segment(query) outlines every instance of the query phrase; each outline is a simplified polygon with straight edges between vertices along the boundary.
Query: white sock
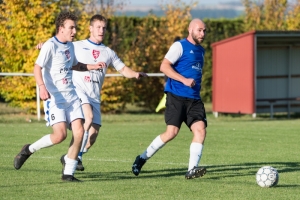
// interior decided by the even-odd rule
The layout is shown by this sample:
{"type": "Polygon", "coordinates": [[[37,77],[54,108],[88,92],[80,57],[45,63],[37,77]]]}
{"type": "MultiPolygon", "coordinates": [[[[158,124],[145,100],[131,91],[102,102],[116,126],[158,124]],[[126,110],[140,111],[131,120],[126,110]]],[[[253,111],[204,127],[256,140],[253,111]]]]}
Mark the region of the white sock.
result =
{"type": "Polygon", "coordinates": [[[165,144],[161,139],[159,134],[152,142],[148,147],[143,154],[140,155],[140,157],[147,160],[148,159],[154,155],[157,151],[165,145],[165,144]]]}
{"type": "Polygon", "coordinates": [[[197,167],[200,161],[202,154],[203,146],[204,148],[203,144],[197,143],[191,143],[190,148],[190,153],[189,164],[188,171],[192,169],[196,166],[197,167]]]}
{"type": "Polygon", "coordinates": [[[71,159],[67,157],[67,155],[64,157],[65,161],[65,165],[63,174],[66,175],[71,175],[73,176],[75,172],[77,164],[78,164],[78,161],[76,160],[71,159]]]}
{"type": "Polygon", "coordinates": [[[32,154],[33,153],[43,148],[49,147],[53,145],[52,140],[51,142],[50,134],[44,136],[43,137],[29,146],[29,150],[32,154]]]}
{"type": "Polygon", "coordinates": [[[87,143],[89,134],[88,131],[85,131],[83,137],[82,143],[79,154],[78,153],[78,157],[80,158],[81,161],[82,159],[82,157],[86,144],[87,143]]]}

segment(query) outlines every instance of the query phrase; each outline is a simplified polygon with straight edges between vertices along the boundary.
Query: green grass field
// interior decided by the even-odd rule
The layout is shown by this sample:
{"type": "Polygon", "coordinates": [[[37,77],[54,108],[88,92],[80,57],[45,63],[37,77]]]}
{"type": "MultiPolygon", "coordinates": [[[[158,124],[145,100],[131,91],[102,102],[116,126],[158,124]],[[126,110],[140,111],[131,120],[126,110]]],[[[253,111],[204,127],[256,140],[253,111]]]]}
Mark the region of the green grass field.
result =
{"type": "Polygon", "coordinates": [[[13,168],[13,159],[25,143],[32,143],[44,135],[51,132],[51,128],[45,126],[43,121],[39,122],[33,118],[30,123],[27,116],[10,116],[0,115],[0,144],[1,148],[0,193],[1,199],[158,199],[208,199],[212,200],[219,199],[247,199],[251,200],[258,199],[299,199],[300,191],[300,156],[299,152],[300,134],[300,119],[291,119],[279,118],[271,119],[264,117],[253,119],[249,116],[222,116],[216,119],[209,113],[207,135],[204,151],[200,165],[207,167],[207,174],[202,178],[190,180],[184,178],[187,168],[189,156],[189,147],[192,134],[184,125],[178,137],[168,144],[146,163],[140,175],[136,178],[131,172],[131,166],[136,156],[142,152],[156,136],[165,130],[163,114],[122,114],[120,115],[103,115],[103,124],[97,142],[83,158],[83,163],[86,168],[84,172],[76,172],[75,176],[85,182],[79,183],[66,183],[61,181],[61,165],[59,161],[61,155],[66,153],[70,139],[70,134],[65,142],[50,148],[42,149],[31,156],[19,171],[13,168]],[[278,169],[280,177],[278,186],[273,188],[260,188],[255,182],[255,173],[263,165],[270,165],[278,169]]]}

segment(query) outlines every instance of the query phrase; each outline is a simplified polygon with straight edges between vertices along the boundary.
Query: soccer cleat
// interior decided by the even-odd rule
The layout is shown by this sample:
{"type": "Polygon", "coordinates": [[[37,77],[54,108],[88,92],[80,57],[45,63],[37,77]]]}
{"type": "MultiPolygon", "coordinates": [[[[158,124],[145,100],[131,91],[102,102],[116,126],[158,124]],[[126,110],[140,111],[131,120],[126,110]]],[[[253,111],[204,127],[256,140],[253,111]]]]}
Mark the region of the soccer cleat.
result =
{"type": "Polygon", "coordinates": [[[62,181],[75,182],[82,182],[82,181],[78,179],[71,175],[62,175],[62,181]]]}
{"type": "Polygon", "coordinates": [[[204,176],[206,172],[206,169],[204,168],[197,167],[195,166],[194,168],[190,170],[186,173],[185,178],[188,179],[198,178],[204,176]]]}
{"type": "Polygon", "coordinates": [[[140,157],[140,156],[139,154],[136,158],[136,159],[132,166],[132,170],[133,174],[136,174],[134,175],[138,176],[140,172],[142,167],[146,162],[146,160],[140,157]]]}
{"type": "Polygon", "coordinates": [[[16,170],[20,169],[25,162],[32,154],[29,150],[29,148],[30,144],[25,144],[27,145],[24,145],[20,152],[15,156],[14,161],[14,166],[16,170]]]}
{"type": "Polygon", "coordinates": [[[63,176],[65,166],[66,162],[65,164],[65,158],[64,160],[65,155],[62,155],[60,159],[60,161],[62,165],[62,174],[63,176]]]}
{"type": "Polygon", "coordinates": [[[77,158],[78,163],[76,167],[76,170],[80,171],[84,171],[84,167],[81,160],[79,159],[81,158],[77,158]]]}
{"type": "MultiPolygon", "coordinates": [[[[77,158],[78,163],[76,167],[76,170],[80,171],[84,171],[84,167],[81,160],[79,159],[81,158],[77,158]]],[[[61,156],[63,157],[60,158],[61,163],[63,166],[63,171],[64,169],[65,163],[64,156],[65,158],[65,154],[61,156]]]]}

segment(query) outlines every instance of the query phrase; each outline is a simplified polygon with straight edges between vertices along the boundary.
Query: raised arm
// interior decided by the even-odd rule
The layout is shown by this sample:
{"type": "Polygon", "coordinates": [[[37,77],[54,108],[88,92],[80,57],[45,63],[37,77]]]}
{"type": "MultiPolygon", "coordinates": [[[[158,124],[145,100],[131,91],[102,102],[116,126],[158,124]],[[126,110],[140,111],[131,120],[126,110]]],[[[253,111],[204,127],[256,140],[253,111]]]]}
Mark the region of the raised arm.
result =
{"type": "Polygon", "coordinates": [[[146,73],[142,72],[138,72],[134,71],[128,67],[126,66],[124,66],[120,71],[119,69],[119,73],[120,73],[125,77],[130,78],[134,78],[139,79],[141,77],[147,77],[148,75],[146,73]]]}
{"type": "Polygon", "coordinates": [[[104,62],[100,62],[96,64],[84,64],[79,62],[74,66],[72,66],[72,70],[81,71],[95,70],[104,68],[106,67],[106,63],[104,62]]]}

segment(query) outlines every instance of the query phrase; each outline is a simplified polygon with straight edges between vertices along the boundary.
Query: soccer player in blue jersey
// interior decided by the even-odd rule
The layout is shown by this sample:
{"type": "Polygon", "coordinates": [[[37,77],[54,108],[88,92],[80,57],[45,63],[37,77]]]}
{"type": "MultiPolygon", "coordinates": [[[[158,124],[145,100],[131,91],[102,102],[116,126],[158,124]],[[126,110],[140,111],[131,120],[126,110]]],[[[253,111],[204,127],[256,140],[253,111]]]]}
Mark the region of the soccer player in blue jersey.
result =
{"type": "Polygon", "coordinates": [[[167,96],[165,115],[165,120],[167,127],[165,132],[157,136],[142,154],[137,156],[132,166],[132,172],[137,176],[138,176],[143,165],[160,149],[167,143],[176,137],[179,132],[182,122],[184,122],[190,129],[193,134],[193,138],[190,147],[190,155],[187,174],[185,174],[185,178],[189,179],[201,177],[206,173],[206,168],[198,167],[202,154],[203,146],[206,135],[206,129],[207,125],[205,109],[200,97],[201,83],[205,49],[200,45],[205,37],[206,31],[206,27],[202,20],[198,19],[193,19],[190,23],[188,29],[188,37],[179,41],[173,43],[162,62],[160,69],[168,78],[165,88],[165,92],[167,96]]]}

